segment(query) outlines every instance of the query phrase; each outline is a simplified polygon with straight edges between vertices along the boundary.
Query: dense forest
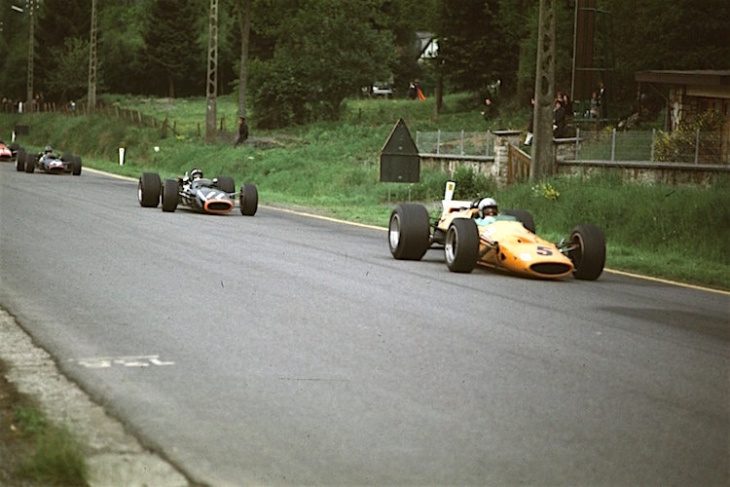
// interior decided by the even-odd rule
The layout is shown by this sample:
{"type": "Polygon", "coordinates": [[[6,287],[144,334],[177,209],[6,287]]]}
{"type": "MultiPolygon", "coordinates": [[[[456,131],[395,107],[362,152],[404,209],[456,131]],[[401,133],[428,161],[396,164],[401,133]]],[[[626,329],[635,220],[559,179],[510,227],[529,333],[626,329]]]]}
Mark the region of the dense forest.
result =
{"type": "MultiPolygon", "coordinates": [[[[397,96],[405,96],[410,81],[420,79],[427,93],[433,93],[438,80],[445,92],[469,91],[478,99],[490,93],[504,100],[528,100],[534,83],[539,2],[535,0],[293,0],[219,0],[217,94],[238,92],[243,45],[247,46],[246,95],[259,123],[272,126],[338,117],[344,100],[376,81],[391,81],[397,96]],[[431,33],[438,42],[437,55],[419,61],[418,33],[431,33]],[[250,2],[250,33],[242,43],[246,2],[250,2]]],[[[569,93],[574,83],[574,53],[590,41],[590,58],[595,67],[590,83],[606,80],[614,97],[635,97],[634,72],[653,69],[729,69],[730,61],[730,3],[726,0],[591,0],[594,21],[589,40],[575,33],[577,0],[556,0],[556,86],[569,93]]],[[[97,92],[174,97],[206,95],[210,2],[205,0],[97,0],[97,92]]],[[[26,98],[30,18],[34,20],[34,91],[58,103],[84,99],[88,86],[92,0],[3,0],[0,6],[0,95],[17,100],[26,98]]]]}

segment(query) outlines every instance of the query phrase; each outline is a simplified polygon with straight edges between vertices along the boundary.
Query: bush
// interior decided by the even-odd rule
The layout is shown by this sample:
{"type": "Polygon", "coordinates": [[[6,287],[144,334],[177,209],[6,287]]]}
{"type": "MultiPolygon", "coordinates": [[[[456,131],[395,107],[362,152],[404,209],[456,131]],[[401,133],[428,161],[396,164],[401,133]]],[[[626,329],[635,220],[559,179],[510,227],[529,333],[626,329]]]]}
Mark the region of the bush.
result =
{"type": "Polygon", "coordinates": [[[722,163],[722,140],[720,136],[724,121],[723,115],[713,110],[709,110],[687,121],[683,120],[675,130],[671,132],[660,131],[655,144],[655,156],[657,161],[686,162],[695,162],[695,157],[702,163],[722,163]],[[699,147],[697,147],[698,142],[697,133],[700,132],[699,147]]]}

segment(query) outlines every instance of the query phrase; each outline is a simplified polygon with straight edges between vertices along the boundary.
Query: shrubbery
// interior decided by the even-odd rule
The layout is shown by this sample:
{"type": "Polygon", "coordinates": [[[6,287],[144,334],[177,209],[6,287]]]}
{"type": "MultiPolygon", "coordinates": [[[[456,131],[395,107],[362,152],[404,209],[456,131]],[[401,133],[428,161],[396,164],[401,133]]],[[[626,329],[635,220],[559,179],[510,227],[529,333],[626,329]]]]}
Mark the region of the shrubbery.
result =
{"type": "Polygon", "coordinates": [[[723,115],[713,110],[708,110],[687,121],[682,121],[676,129],[671,132],[660,131],[655,142],[655,159],[659,161],[680,162],[691,162],[706,163],[718,164],[723,162],[722,153],[722,143],[720,135],[724,121],[723,115]]]}

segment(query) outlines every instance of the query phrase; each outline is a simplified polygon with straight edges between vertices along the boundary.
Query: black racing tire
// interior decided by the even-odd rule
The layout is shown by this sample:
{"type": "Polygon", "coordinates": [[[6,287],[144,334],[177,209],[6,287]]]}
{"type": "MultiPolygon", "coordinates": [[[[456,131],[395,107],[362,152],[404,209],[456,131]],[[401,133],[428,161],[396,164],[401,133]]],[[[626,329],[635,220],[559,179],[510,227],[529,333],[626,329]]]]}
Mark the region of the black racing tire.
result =
{"type": "Polygon", "coordinates": [[[24,165],[24,171],[27,173],[32,173],[35,171],[35,167],[37,160],[35,155],[29,155],[31,156],[27,157],[24,165]]]}
{"type": "Polygon", "coordinates": [[[24,171],[27,157],[27,154],[25,150],[21,149],[17,150],[17,155],[15,163],[16,171],[20,172],[24,171]]]}
{"type": "Polygon", "coordinates": [[[241,188],[239,199],[239,203],[241,214],[245,216],[254,216],[257,211],[258,205],[258,195],[257,186],[252,183],[244,183],[241,188]]]}
{"type": "Polygon", "coordinates": [[[161,190],[161,183],[160,176],[156,173],[143,173],[139,179],[137,192],[139,204],[143,207],[150,207],[155,208],[159,205],[161,190]]]}
{"type": "Polygon", "coordinates": [[[601,229],[596,226],[588,224],[575,226],[571,234],[570,241],[572,249],[567,253],[574,265],[574,270],[573,274],[576,279],[585,280],[596,280],[602,273],[605,265],[606,251],[606,247],[605,236],[601,229]]]}
{"type": "Polygon", "coordinates": [[[230,194],[235,193],[235,183],[233,177],[223,176],[217,176],[217,186],[220,190],[230,194]]]}
{"type": "Polygon", "coordinates": [[[165,179],[162,189],[162,210],[165,212],[174,212],[177,208],[179,197],[179,184],[177,180],[173,179],[165,179]]]}
{"type": "Polygon", "coordinates": [[[428,212],[425,206],[419,204],[399,203],[395,207],[391,214],[388,230],[388,240],[391,253],[396,260],[421,260],[430,246],[430,222],[428,212]]]}
{"type": "Polygon", "coordinates": [[[447,266],[451,272],[470,273],[475,267],[477,263],[479,252],[479,243],[480,239],[477,225],[473,219],[461,218],[456,218],[452,222],[447,232],[444,245],[444,249],[447,266]]]}
{"type": "Polygon", "coordinates": [[[61,157],[61,160],[64,162],[73,162],[74,158],[73,154],[69,153],[63,153],[61,157]]]}
{"type": "Polygon", "coordinates": [[[514,209],[503,210],[502,214],[512,216],[522,223],[525,228],[532,233],[536,235],[536,227],[533,216],[528,210],[514,209]]]}
{"type": "Polygon", "coordinates": [[[72,171],[72,175],[77,176],[81,175],[82,167],[82,160],[80,156],[74,156],[73,159],[72,171]]]}

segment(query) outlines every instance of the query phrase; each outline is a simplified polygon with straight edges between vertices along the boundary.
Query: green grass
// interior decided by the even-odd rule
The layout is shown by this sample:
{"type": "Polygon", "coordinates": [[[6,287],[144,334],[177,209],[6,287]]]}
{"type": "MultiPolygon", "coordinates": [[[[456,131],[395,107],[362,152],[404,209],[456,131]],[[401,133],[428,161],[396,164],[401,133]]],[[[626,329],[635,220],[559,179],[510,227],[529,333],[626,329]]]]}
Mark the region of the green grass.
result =
{"type": "Polygon", "coordinates": [[[17,477],[51,486],[87,486],[87,468],[82,451],[83,447],[66,427],[51,424],[42,413],[33,407],[25,406],[17,406],[14,411],[14,421],[22,433],[31,436],[35,442],[35,450],[32,456],[21,465],[17,473],[17,477]]]}
{"type": "MultiPolygon", "coordinates": [[[[39,147],[47,144],[84,156],[84,165],[137,178],[143,171],[158,171],[163,178],[177,176],[197,165],[209,175],[231,175],[239,186],[247,181],[257,184],[261,205],[299,205],[334,217],[385,227],[394,204],[402,200],[422,201],[434,209],[442,196],[447,174],[423,167],[418,184],[379,183],[379,154],[396,121],[402,117],[414,138],[416,131],[483,131],[489,128],[523,128],[528,114],[517,111],[502,116],[489,127],[480,116],[478,104],[465,95],[446,96],[442,112],[436,118],[433,101],[351,99],[341,122],[319,123],[276,131],[251,130],[251,144],[233,149],[236,101],[225,96],[218,100],[218,126],[224,116],[228,129],[215,144],[204,145],[199,129],[205,126],[205,99],[163,100],[107,96],[107,101],[174,124],[179,136],[165,135],[162,130],[142,127],[104,116],[70,118],[43,114],[0,115],[0,134],[10,133],[12,124],[20,122],[32,127],[24,145],[39,147]],[[118,165],[118,147],[127,147],[126,165],[118,165]]],[[[499,189],[494,182],[466,171],[456,171],[457,199],[469,199],[488,194],[496,197],[502,208],[522,208],[533,212],[540,234],[554,241],[566,236],[577,223],[592,222],[604,229],[608,244],[607,267],[721,289],[730,291],[730,253],[725,249],[730,237],[730,178],[709,187],[657,185],[649,186],[625,182],[614,177],[580,178],[557,177],[544,182],[554,191],[526,183],[499,189]]],[[[635,155],[635,149],[623,145],[616,150],[635,155]]]]}

